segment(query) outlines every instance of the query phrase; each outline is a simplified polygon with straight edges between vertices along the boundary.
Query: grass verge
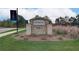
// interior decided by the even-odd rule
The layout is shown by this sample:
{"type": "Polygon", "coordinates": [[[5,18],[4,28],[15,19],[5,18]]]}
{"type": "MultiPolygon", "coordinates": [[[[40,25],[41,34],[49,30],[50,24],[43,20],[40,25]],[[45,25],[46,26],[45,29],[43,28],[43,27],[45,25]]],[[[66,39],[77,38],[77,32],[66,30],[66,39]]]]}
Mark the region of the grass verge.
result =
{"type": "MultiPolygon", "coordinates": [[[[0,51],[79,51],[79,40],[63,41],[34,41],[20,40],[16,40],[12,35],[14,34],[3,37],[0,38],[0,51]]],[[[22,32],[24,32],[23,30],[22,32]]]]}

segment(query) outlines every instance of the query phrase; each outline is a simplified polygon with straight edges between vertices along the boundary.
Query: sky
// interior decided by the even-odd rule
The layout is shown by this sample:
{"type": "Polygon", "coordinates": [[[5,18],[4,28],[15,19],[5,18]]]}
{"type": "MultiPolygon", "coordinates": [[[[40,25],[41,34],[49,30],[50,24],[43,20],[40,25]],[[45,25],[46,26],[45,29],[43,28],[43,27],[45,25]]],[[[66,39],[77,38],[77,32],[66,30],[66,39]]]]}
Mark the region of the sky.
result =
{"type": "MultiPolygon", "coordinates": [[[[18,14],[23,16],[26,20],[28,20],[32,18],[36,15],[38,15],[42,17],[44,16],[48,16],[52,21],[53,22],[55,22],[55,19],[58,17],[63,16],[61,17],[69,16],[69,17],[73,16],[74,18],[78,13],[79,15],[79,8],[19,8],[18,10],[18,14]]],[[[4,8],[0,8],[0,20],[1,20],[5,19],[10,18],[10,10],[16,10],[16,8],[6,8],[8,9],[4,8]]]]}
{"type": "Polygon", "coordinates": [[[77,14],[79,14],[79,8],[71,8],[71,10],[77,14]]]}

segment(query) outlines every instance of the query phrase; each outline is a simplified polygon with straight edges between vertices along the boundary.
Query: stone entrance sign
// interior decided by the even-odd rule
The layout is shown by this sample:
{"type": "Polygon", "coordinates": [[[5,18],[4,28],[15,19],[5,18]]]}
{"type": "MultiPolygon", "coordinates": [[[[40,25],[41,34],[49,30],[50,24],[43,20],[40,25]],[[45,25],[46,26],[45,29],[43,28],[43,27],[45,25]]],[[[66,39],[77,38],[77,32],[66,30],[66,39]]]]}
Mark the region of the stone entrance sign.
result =
{"type": "Polygon", "coordinates": [[[32,26],[32,34],[37,35],[41,35],[39,34],[43,35],[41,34],[46,34],[46,29],[45,31],[46,28],[45,21],[41,19],[37,20],[39,19],[37,19],[33,21],[32,26]]]}
{"type": "Polygon", "coordinates": [[[48,35],[46,34],[51,35],[52,35],[52,24],[50,24],[50,20],[48,18],[44,17],[41,17],[37,16],[31,19],[30,20],[30,24],[26,24],[26,34],[29,35],[48,35]]]}

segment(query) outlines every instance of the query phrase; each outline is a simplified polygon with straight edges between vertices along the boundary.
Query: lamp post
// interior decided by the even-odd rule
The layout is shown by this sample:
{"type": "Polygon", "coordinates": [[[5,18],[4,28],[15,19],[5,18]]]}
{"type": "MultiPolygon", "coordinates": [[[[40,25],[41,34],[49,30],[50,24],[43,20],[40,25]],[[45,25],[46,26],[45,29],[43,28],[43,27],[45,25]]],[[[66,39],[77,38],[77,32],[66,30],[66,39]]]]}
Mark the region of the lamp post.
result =
{"type": "Polygon", "coordinates": [[[17,33],[18,35],[18,30],[19,26],[17,25],[19,25],[18,20],[18,8],[15,9],[17,10],[10,10],[10,19],[12,22],[16,22],[16,27],[17,33]]]}
{"type": "Polygon", "coordinates": [[[16,25],[17,29],[17,35],[18,33],[18,27],[19,29],[18,22],[18,8],[16,9],[17,15],[16,25]]]}

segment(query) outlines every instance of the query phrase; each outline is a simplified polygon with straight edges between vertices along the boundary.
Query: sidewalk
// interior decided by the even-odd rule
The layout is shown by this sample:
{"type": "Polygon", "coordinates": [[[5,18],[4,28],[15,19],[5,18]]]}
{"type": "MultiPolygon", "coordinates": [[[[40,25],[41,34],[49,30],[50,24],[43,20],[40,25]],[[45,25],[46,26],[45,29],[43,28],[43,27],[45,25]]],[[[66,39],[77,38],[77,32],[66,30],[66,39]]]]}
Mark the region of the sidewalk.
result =
{"type": "MultiPolygon", "coordinates": [[[[15,33],[16,33],[16,30],[13,31],[0,34],[0,38],[1,37],[8,35],[15,33]]],[[[17,30],[19,31],[23,31],[25,29],[19,29],[21,30],[17,30]]]]}
{"type": "Polygon", "coordinates": [[[2,32],[6,32],[7,31],[17,29],[15,28],[1,28],[0,26],[0,34],[2,32]]]}

